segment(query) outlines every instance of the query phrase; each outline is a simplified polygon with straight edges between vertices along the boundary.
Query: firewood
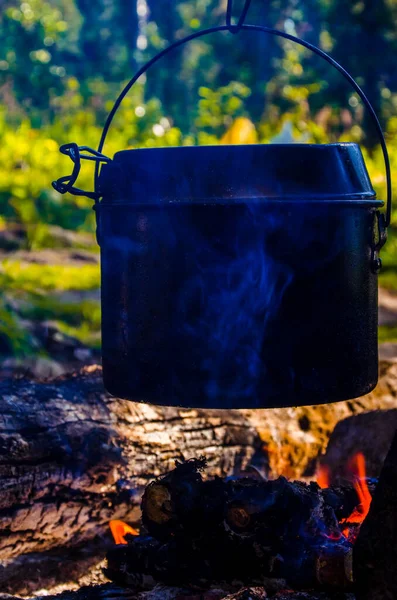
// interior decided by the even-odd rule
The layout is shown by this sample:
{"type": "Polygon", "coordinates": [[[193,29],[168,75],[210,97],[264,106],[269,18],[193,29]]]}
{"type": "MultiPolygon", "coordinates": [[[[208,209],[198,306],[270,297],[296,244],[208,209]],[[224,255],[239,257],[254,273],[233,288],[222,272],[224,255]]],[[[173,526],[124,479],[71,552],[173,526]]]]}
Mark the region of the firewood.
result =
{"type": "Polygon", "coordinates": [[[339,589],[348,589],[352,583],[351,554],[352,546],[342,535],[334,507],[340,508],[348,503],[342,490],[337,488],[326,493],[316,483],[289,482],[283,477],[270,481],[253,478],[203,480],[201,473],[205,466],[205,459],[177,463],[175,469],[147,486],[142,501],[143,522],[152,537],[128,537],[128,545],[116,548],[108,553],[107,576],[118,584],[144,586],[147,576],[170,585],[193,583],[200,585],[237,579],[246,584],[261,582],[266,577],[283,577],[293,586],[300,588],[322,586],[335,586],[339,589]]]}
{"type": "Polygon", "coordinates": [[[202,535],[202,527],[209,528],[222,518],[223,510],[224,485],[221,479],[204,483],[201,473],[207,465],[205,457],[184,462],[176,461],[176,467],[168,473],[147,486],[143,494],[141,506],[143,524],[151,535],[158,539],[169,539],[184,530],[184,535],[202,535]]]}
{"type": "Polygon", "coordinates": [[[288,537],[294,540],[305,536],[314,538],[330,536],[341,537],[339,521],[351,514],[357,503],[357,495],[352,485],[321,490],[316,483],[289,482],[283,477],[269,481],[248,477],[223,480],[219,478],[204,481],[201,474],[205,466],[204,458],[177,464],[175,469],[147,486],[142,499],[142,520],[149,534],[159,540],[167,541],[179,536],[183,538],[202,539],[225,536],[255,540],[259,536],[267,541],[276,552],[279,541],[285,546],[288,537]],[[303,536],[302,525],[306,530],[303,536]]]}
{"type": "MultiPolygon", "coordinates": [[[[137,600],[137,595],[136,591],[130,589],[117,587],[112,584],[105,584],[98,586],[85,586],[76,591],[66,591],[56,596],[52,595],[36,596],[33,600],[120,600],[137,600]]],[[[22,600],[16,596],[0,595],[0,600],[22,600]]]]}
{"type": "Polygon", "coordinates": [[[265,588],[255,587],[256,588],[249,587],[251,588],[245,588],[234,594],[226,596],[223,600],[264,600],[268,597],[265,588]]]}
{"type": "Polygon", "coordinates": [[[354,548],[354,575],[357,600],[395,600],[397,595],[397,445],[397,431],[385,461],[371,505],[370,510],[362,526],[354,548]]]}
{"type": "MultiPolygon", "coordinates": [[[[265,587],[255,587],[243,588],[237,592],[229,593],[220,589],[198,590],[163,586],[159,586],[148,592],[137,592],[131,589],[122,588],[109,584],[104,585],[85,587],[76,591],[64,592],[59,595],[36,596],[33,600],[158,600],[261,600],[274,596],[268,594],[265,587]]],[[[289,590],[276,595],[275,600],[355,600],[351,594],[340,594],[308,592],[295,592],[289,590]]],[[[0,600],[22,600],[14,596],[0,594],[0,600]]]]}
{"type": "Polygon", "coordinates": [[[191,585],[204,586],[229,583],[234,580],[246,584],[264,585],[272,577],[284,577],[291,588],[299,589],[316,588],[347,590],[352,589],[351,547],[347,544],[332,544],[304,551],[300,556],[284,558],[258,546],[253,548],[248,545],[236,546],[229,548],[216,548],[212,551],[195,549],[177,542],[162,543],[149,538],[139,538],[132,539],[128,546],[118,546],[108,552],[108,565],[105,571],[106,576],[115,583],[140,589],[150,589],[156,581],[171,585],[191,585]]]}

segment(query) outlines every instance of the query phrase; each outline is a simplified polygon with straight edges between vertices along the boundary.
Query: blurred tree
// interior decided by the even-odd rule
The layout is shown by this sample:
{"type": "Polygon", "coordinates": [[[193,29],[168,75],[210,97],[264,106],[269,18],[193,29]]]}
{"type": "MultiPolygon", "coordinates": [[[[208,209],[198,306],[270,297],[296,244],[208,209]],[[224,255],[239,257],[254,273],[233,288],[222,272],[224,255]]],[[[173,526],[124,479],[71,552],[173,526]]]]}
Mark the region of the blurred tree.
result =
{"type": "MultiPolygon", "coordinates": [[[[155,96],[161,99],[167,112],[178,116],[177,123],[185,132],[192,128],[192,123],[198,112],[198,91],[202,85],[214,89],[227,85],[232,81],[239,81],[250,88],[252,92],[246,104],[246,110],[257,120],[263,112],[265,103],[265,82],[274,75],[276,65],[274,59],[282,54],[279,43],[269,36],[254,32],[242,32],[236,37],[229,33],[213,35],[201,38],[166,56],[154,75],[148,74],[147,96],[155,96]]],[[[226,1],[216,0],[166,0],[160,3],[155,0],[148,0],[149,15],[147,56],[195,30],[225,23],[226,9],[226,1]]],[[[274,0],[269,3],[253,2],[248,19],[255,24],[266,25],[278,23],[291,0],[274,0]]],[[[243,3],[239,2],[235,8],[235,18],[238,18],[243,3]]]]}
{"type": "Polygon", "coordinates": [[[4,3],[3,11],[0,16],[0,78],[2,99],[12,113],[17,113],[19,108],[28,111],[39,124],[43,116],[45,120],[52,115],[48,110],[51,96],[63,93],[63,78],[66,74],[65,61],[66,55],[76,50],[76,43],[78,38],[81,19],[72,2],[65,0],[31,0],[23,2],[9,0],[4,3]]]}
{"type": "MultiPolygon", "coordinates": [[[[327,2],[324,17],[333,41],[332,55],[356,78],[367,94],[377,114],[382,117],[382,93],[385,88],[397,92],[397,66],[394,58],[396,50],[397,23],[396,2],[391,2],[387,0],[352,0],[348,3],[344,0],[334,0],[327,2]]],[[[339,77],[333,75],[329,83],[334,100],[340,105],[357,107],[357,100],[350,90],[339,77]]],[[[364,126],[367,147],[372,148],[379,142],[372,125],[368,120],[368,114],[364,113],[364,126]]]]}
{"type": "Polygon", "coordinates": [[[83,24],[80,37],[80,53],[81,59],[78,66],[78,75],[84,77],[95,75],[101,75],[107,80],[119,80],[126,77],[136,67],[134,56],[138,33],[137,0],[98,0],[94,3],[90,0],[76,0],[78,8],[83,18],[83,24]]]}
{"type": "MultiPolygon", "coordinates": [[[[90,0],[3,0],[0,18],[0,98],[17,121],[27,114],[37,127],[61,114],[70,119],[82,106],[101,123],[121,84],[146,60],[167,45],[198,29],[225,23],[226,0],[99,0],[94,3],[90,0]]],[[[320,60],[295,44],[256,32],[241,32],[237,37],[227,32],[202,38],[168,55],[148,73],[144,98],[155,99],[159,110],[186,133],[196,134],[203,121],[203,99],[200,92],[201,88],[217,91],[239,82],[250,90],[233,114],[225,115],[225,127],[230,126],[230,116],[249,116],[254,121],[282,122],[282,115],[294,115],[299,122],[314,120],[336,137],[351,127],[354,117],[368,133],[367,144],[371,149],[377,142],[356,97],[341,76],[320,60]]],[[[397,47],[397,0],[253,0],[247,19],[250,23],[276,27],[319,45],[341,62],[362,84],[375,108],[386,119],[394,115],[397,104],[397,67],[393,58],[397,47]]],[[[244,0],[234,0],[234,18],[238,18],[244,0]]],[[[216,109],[210,107],[205,131],[210,132],[209,119],[216,109]]],[[[359,138],[361,130],[356,127],[355,134],[359,138]]],[[[219,122],[212,133],[219,132],[219,122]]],[[[240,96],[234,94],[234,104],[240,96]]]]}

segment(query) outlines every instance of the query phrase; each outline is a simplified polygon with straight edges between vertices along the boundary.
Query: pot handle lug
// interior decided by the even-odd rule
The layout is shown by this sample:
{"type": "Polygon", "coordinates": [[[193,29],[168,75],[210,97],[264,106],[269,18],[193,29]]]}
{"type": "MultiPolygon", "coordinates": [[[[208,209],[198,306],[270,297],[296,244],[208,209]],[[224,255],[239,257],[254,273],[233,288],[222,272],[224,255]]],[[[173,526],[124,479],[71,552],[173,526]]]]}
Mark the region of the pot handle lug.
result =
{"type": "Polygon", "coordinates": [[[96,162],[99,166],[100,163],[108,163],[112,160],[103,154],[87,146],[79,146],[75,143],[68,143],[60,146],[60,152],[65,155],[70,157],[74,164],[72,173],[69,175],[63,176],[52,182],[52,185],[55,190],[62,194],[68,192],[74,195],[81,196],[85,196],[93,199],[97,203],[100,197],[100,192],[92,192],[83,190],[74,186],[80,172],[82,159],[96,162]]]}
{"type": "Polygon", "coordinates": [[[371,257],[371,266],[374,273],[379,273],[382,267],[382,261],[379,255],[381,249],[387,240],[387,228],[385,214],[378,211],[374,212],[373,235],[371,250],[372,248],[371,257]]]}

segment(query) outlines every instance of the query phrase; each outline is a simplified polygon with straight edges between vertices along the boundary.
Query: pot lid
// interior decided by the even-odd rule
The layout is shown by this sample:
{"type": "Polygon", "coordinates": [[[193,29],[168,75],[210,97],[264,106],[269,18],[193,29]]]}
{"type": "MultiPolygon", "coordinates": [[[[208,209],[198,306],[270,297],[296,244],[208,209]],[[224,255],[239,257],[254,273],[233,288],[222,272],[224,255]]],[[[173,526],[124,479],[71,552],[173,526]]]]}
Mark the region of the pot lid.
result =
{"type": "Polygon", "coordinates": [[[336,143],[332,144],[288,144],[234,145],[175,147],[127,150],[116,153],[113,160],[102,167],[99,182],[99,190],[103,198],[102,203],[145,204],[172,202],[236,201],[240,199],[307,200],[373,201],[375,196],[360,148],[356,143],[336,143]]]}

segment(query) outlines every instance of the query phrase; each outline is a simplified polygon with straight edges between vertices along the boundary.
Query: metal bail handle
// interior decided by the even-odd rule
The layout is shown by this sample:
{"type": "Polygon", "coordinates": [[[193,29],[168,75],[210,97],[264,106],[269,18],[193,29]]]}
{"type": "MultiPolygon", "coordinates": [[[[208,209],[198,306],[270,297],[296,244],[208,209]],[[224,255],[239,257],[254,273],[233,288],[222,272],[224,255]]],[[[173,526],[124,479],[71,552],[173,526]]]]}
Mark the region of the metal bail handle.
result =
{"type": "MultiPolygon", "coordinates": [[[[99,171],[101,162],[106,162],[110,160],[101,153],[103,149],[110,126],[117,111],[124,98],[137,81],[148,69],[173,50],[193,40],[218,32],[228,32],[235,34],[242,30],[264,33],[286,39],[306,48],[327,62],[333,67],[349,82],[364,104],[370,115],[378,134],[385,164],[387,187],[387,197],[385,213],[379,213],[379,227],[385,230],[390,225],[392,206],[392,187],[390,162],[385,139],[379,120],[370,102],[364,92],[354,79],[340,64],[324,51],[310,43],[283,31],[268,27],[245,24],[245,19],[252,0],[245,0],[244,6],[240,16],[235,24],[232,23],[233,0],[228,0],[226,14],[226,25],[214,27],[192,33],[184,38],[175,42],[156,55],[138,70],[122,90],[109,113],[104,126],[98,147],[98,151],[91,150],[84,147],[80,148],[90,152],[96,156],[81,155],[80,157],[95,160],[95,192],[83,192],[77,189],[77,193],[82,193],[97,200],[100,196],[99,187],[99,171]]],[[[76,179],[80,167],[76,168],[76,160],[75,167],[71,176],[64,177],[53,183],[54,187],[63,193],[62,189],[76,193],[72,185],[76,179]]],[[[383,241],[386,236],[382,236],[383,241]]]]}

